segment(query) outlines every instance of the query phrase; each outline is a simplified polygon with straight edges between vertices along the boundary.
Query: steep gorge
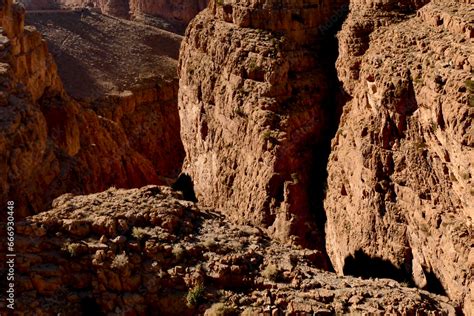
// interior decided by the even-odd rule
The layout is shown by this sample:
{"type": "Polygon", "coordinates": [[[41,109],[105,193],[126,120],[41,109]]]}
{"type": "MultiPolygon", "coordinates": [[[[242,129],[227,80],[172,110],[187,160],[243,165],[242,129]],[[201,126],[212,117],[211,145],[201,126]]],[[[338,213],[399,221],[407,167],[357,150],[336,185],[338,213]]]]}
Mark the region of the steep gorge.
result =
{"type": "Polygon", "coordinates": [[[189,25],[181,51],[179,99],[182,137],[186,152],[184,170],[192,178],[198,199],[202,204],[220,210],[236,221],[265,227],[272,236],[284,241],[293,241],[327,252],[337,273],[393,278],[448,295],[467,311],[472,310],[473,295],[472,286],[473,147],[472,110],[473,30],[471,5],[449,1],[433,1],[424,7],[427,1],[350,1],[350,12],[339,35],[339,54],[337,70],[344,92],[329,89],[331,64],[321,56],[324,31],[333,17],[339,17],[346,3],[248,1],[215,1],[189,25]],[[312,184],[317,181],[322,188],[326,180],[323,172],[315,170],[325,160],[317,159],[337,118],[329,120],[330,115],[338,112],[338,101],[348,96],[333,144],[327,167],[327,189],[324,199],[324,208],[317,208],[318,195],[312,184]]]}
{"type": "Polygon", "coordinates": [[[237,1],[211,1],[209,8],[194,19],[188,28],[180,55],[180,80],[179,101],[183,143],[187,152],[183,170],[192,178],[198,199],[204,205],[218,209],[241,222],[248,222],[267,228],[280,240],[294,239],[298,243],[324,250],[324,215],[316,221],[310,205],[316,182],[324,182],[323,178],[314,179],[320,166],[316,162],[329,138],[328,131],[337,106],[332,94],[334,81],[331,60],[324,51],[328,47],[324,31],[331,26],[333,16],[340,14],[348,4],[343,1],[327,3],[319,1],[283,3],[268,1],[254,1],[243,4],[237,1]]]}
{"type": "MultiPolygon", "coordinates": [[[[179,65],[170,58],[171,67],[179,67],[179,93],[176,75],[161,81],[151,75],[133,89],[121,89],[120,84],[105,80],[98,87],[109,91],[97,97],[71,90],[77,84],[67,81],[65,90],[44,42],[36,31],[23,25],[23,9],[4,0],[2,18],[4,32],[0,142],[0,202],[15,199],[22,217],[49,207],[50,200],[67,191],[76,194],[104,191],[113,185],[127,188],[159,183],[170,183],[180,170],[185,148],[184,173],[190,176],[199,204],[190,203],[169,188],[150,186],[129,191],[112,189],[89,196],[65,195],[56,199],[49,211],[29,217],[18,225],[20,260],[19,302],[49,316],[65,306],[63,312],[77,314],[86,304],[109,313],[143,315],[158,311],[167,314],[203,314],[213,302],[224,301],[240,312],[305,313],[470,313],[473,309],[472,269],[473,164],[472,97],[473,15],[469,0],[458,2],[445,0],[423,1],[266,1],[211,0],[209,7],[191,22],[181,47],[179,65]],[[202,281],[207,286],[206,303],[185,307],[185,296],[202,281]],[[363,280],[346,276],[387,277],[448,296],[452,300],[386,280],[363,280]],[[264,271],[274,264],[279,270],[274,279],[264,271]],[[337,44],[333,37],[343,22],[337,44]],[[333,268],[339,275],[322,272],[333,268]]],[[[70,34],[54,43],[58,62],[66,65],[77,52],[60,46],[70,34]]],[[[80,18],[81,22],[104,18],[89,12],[75,12],[66,19],[80,18]]],[[[129,50],[138,59],[142,43],[129,50]]],[[[135,30],[136,24],[119,26],[135,30]]]]}

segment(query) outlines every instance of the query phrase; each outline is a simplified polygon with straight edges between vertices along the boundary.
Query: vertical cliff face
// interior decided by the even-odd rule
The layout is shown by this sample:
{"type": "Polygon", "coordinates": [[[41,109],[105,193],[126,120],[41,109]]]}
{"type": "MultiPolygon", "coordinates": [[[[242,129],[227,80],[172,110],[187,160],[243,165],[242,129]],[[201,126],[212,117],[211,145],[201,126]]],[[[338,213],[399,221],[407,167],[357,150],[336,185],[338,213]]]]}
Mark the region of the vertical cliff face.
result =
{"type": "Polygon", "coordinates": [[[171,85],[130,94],[128,97],[119,98],[109,116],[105,107],[101,109],[105,112],[100,115],[90,109],[86,109],[67,95],[57,74],[56,65],[49,53],[45,42],[34,28],[24,26],[24,9],[10,0],[2,2],[1,13],[2,32],[0,67],[1,71],[0,136],[0,201],[4,204],[8,200],[16,201],[18,218],[44,210],[55,197],[65,192],[82,193],[101,191],[113,186],[130,188],[150,184],[164,183],[160,176],[171,177],[179,171],[182,159],[179,138],[179,123],[175,100],[177,92],[175,80],[171,85]],[[166,139],[171,143],[167,146],[148,146],[153,138],[166,139]],[[155,110],[151,115],[148,109],[151,103],[155,110]]]}
{"type": "Polygon", "coordinates": [[[2,3],[1,22],[3,40],[1,49],[5,52],[2,57],[2,62],[9,65],[12,74],[15,78],[15,84],[20,83],[24,85],[27,91],[31,93],[32,100],[35,102],[44,94],[46,90],[56,93],[60,93],[63,87],[61,81],[58,76],[56,66],[51,56],[49,55],[46,42],[41,39],[41,35],[33,29],[35,28],[25,27],[24,20],[24,8],[16,4],[12,4],[12,1],[5,1],[2,3]]]}
{"type": "Polygon", "coordinates": [[[464,306],[466,311],[473,311],[472,276],[472,220],[474,213],[474,197],[473,186],[474,162],[473,99],[472,72],[474,68],[473,19],[472,6],[454,1],[434,1],[415,12],[420,4],[413,2],[392,2],[370,5],[353,1],[351,11],[339,34],[340,54],[337,64],[340,78],[352,100],[346,104],[339,128],[333,143],[328,169],[328,190],[324,205],[328,219],[326,227],[326,246],[333,265],[339,273],[366,275],[367,265],[376,275],[404,279],[412,279],[418,286],[445,293],[464,306]]]}
{"type": "Polygon", "coordinates": [[[328,120],[335,106],[334,101],[330,100],[331,64],[324,51],[328,49],[324,44],[325,33],[344,12],[344,3],[340,1],[328,2],[319,1],[280,3],[269,1],[211,1],[209,8],[195,18],[188,28],[180,54],[180,79],[179,106],[181,121],[181,133],[186,152],[184,171],[191,176],[198,199],[202,204],[217,208],[239,221],[248,221],[268,228],[278,237],[285,240],[292,236],[302,243],[322,248],[322,235],[316,226],[310,203],[312,188],[324,179],[316,177],[315,164],[325,139],[328,120]]]}

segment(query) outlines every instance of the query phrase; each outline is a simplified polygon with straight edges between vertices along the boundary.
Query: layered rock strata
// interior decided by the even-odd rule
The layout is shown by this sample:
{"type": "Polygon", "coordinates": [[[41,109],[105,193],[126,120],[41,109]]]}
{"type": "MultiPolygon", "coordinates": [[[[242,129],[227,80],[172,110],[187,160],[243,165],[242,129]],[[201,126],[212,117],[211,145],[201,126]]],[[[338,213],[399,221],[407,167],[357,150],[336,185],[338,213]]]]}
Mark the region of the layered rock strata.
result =
{"type": "Polygon", "coordinates": [[[340,41],[340,54],[337,64],[340,78],[352,99],[345,107],[337,135],[333,141],[328,170],[328,190],[324,205],[328,219],[326,227],[326,246],[335,270],[340,273],[364,274],[363,270],[369,265],[380,276],[412,280],[417,286],[444,293],[454,299],[469,315],[473,309],[473,238],[474,194],[473,185],[474,163],[474,133],[472,121],[474,114],[473,82],[472,72],[474,68],[473,19],[472,5],[451,1],[433,1],[415,12],[420,3],[406,1],[400,8],[400,2],[376,2],[371,6],[364,2],[352,1],[351,12],[338,36],[340,41]]]}
{"type": "MultiPolygon", "coordinates": [[[[403,286],[392,280],[363,280],[351,277],[338,277],[334,274],[319,270],[321,253],[292,247],[273,241],[257,227],[230,224],[221,214],[210,211],[200,211],[193,203],[182,200],[179,194],[165,187],[148,186],[140,189],[126,190],[110,189],[101,193],[84,196],[64,195],[55,200],[52,209],[17,223],[16,251],[16,312],[39,315],[96,315],[100,314],[115,315],[255,315],[270,312],[277,315],[328,314],[355,313],[434,314],[455,315],[454,308],[446,297],[403,286]]],[[[0,304],[0,312],[6,311],[0,304]]]]}
{"type": "Polygon", "coordinates": [[[326,32],[343,13],[346,5],[340,1],[327,2],[317,1],[279,3],[268,1],[211,1],[209,8],[195,18],[188,27],[180,55],[180,79],[179,102],[182,137],[186,152],[184,171],[192,178],[199,202],[223,211],[235,220],[253,223],[270,229],[276,237],[287,241],[291,235],[297,242],[321,248],[323,235],[315,223],[310,197],[324,178],[317,176],[317,161],[322,150],[331,116],[336,106],[331,93],[331,61],[323,54],[330,44],[324,41],[331,34],[326,32]]]}

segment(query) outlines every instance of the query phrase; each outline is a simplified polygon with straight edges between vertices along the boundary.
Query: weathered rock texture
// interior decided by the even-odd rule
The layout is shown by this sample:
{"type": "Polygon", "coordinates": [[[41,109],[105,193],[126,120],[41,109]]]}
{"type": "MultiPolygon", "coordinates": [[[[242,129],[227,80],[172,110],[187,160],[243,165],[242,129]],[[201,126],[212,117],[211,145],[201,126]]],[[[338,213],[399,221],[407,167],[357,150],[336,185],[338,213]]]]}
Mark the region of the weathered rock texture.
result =
{"type": "Polygon", "coordinates": [[[62,8],[82,8],[86,7],[98,9],[101,13],[122,18],[137,18],[144,15],[154,16],[163,18],[167,20],[186,24],[208,5],[208,0],[20,0],[28,10],[48,10],[62,8]]]}
{"type": "Polygon", "coordinates": [[[372,264],[373,272],[392,277],[412,279],[420,287],[447,293],[469,314],[474,310],[473,265],[474,261],[473,242],[474,191],[473,186],[474,164],[474,133],[472,121],[474,108],[472,72],[474,68],[473,19],[472,5],[453,1],[433,1],[414,13],[421,3],[406,1],[372,2],[352,1],[351,12],[338,36],[340,41],[340,54],[337,64],[339,76],[352,100],[346,104],[337,135],[333,141],[328,170],[328,190],[324,205],[327,214],[326,246],[335,270],[340,273],[359,273],[372,264]]]}
{"type": "Polygon", "coordinates": [[[130,0],[130,8],[133,16],[146,15],[158,16],[163,18],[177,21],[182,23],[187,24],[202,10],[207,7],[208,0],[162,0],[158,1],[154,0],[130,0]]]}
{"type": "MultiPolygon", "coordinates": [[[[57,74],[56,66],[48,52],[46,43],[32,27],[24,27],[24,9],[10,1],[4,1],[2,5],[1,83],[0,150],[0,200],[3,205],[8,200],[16,200],[18,217],[44,210],[54,197],[66,192],[93,192],[105,190],[112,185],[123,187],[134,187],[152,183],[165,183],[159,176],[171,177],[178,172],[181,161],[180,156],[171,156],[171,162],[159,161],[164,156],[169,161],[170,155],[165,151],[158,153],[158,147],[141,148],[153,138],[170,137],[168,129],[175,130],[176,148],[180,147],[179,128],[178,121],[176,107],[163,110],[167,123],[153,129],[155,135],[143,137],[146,127],[161,121],[149,122],[161,114],[147,114],[146,103],[137,100],[154,101],[154,96],[142,91],[129,100],[121,98],[111,115],[117,121],[83,107],[67,95],[57,74]]],[[[176,89],[171,88],[171,95],[176,94],[176,89]]]]}
{"type": "Polygon", "coordinates": [[[310,198],[313,193],[312,188],[323,182],[322,177],[315,176],[318,156],[322,150],[335,102],[330,99],[331,61],[323,54],[329,45],[324,45],[325,31],[333,24],[333,16],[338,16],[344,9],[344,3],[340,1],[325,3],[318,1],[279,3],[268,1],[211,1],[210,7],[193,20],[187,30],[180,54],[180,80],[179,101],[182,137],[186,152],[185,170],[192,178],[199,201],[204,205],[212,206],[228,214],[235,220],[254,223],[272,230],[277,237],[288,240],[289,235],[297,238],[297,242],[322,247],[322,234],[314,224],[315,220],[310,210],[310,198]]]}
{"type": "Polygon", "coordinates": [[[27,22],[35,26],[45,37],[57,64],[59,74],[69,95],[80,102],[84,107],[91,108],[99,115],[115,122],[126,132],[131,147],[142,155],[150,160],[161,177],[174,178],[179,173],[184,155],[179,133],[179,120],[177,103],[178,83],[176,69],[181,36],[133,22],[117,19],[86,11],[87,12],[39,12],[27,14],[27,22]]]}
{"type": "MultiPolygon", "coordinates": [[[[219,213],[198,210],[193,203],[181,200],[179,194],[165,187],[148,186],[140,189],[122,190],[110,189],[104,192],[87,196],[64,195],[55,200],[52,209],[17,223],[16,262],[16,312],[39,315],[98,315],[100,311],[108,315],[209,315],[258,315],[266,311],[276,315],[339,314],[343,313],[398,314],[432,314],[455,315],[455,310],[447,298],[416,289],[404,287],[392,280],[363,280],[351,277],[338,277],[334,274],[319,270],[321,263],[321,253],[283,245],[272,240],[258,228],[231,224],[219,213]],[[222,309],[227,310],[226,314],[217,312],[222,309]]],[[[6,308],[0,305],[1,313],[6,308]]]]}

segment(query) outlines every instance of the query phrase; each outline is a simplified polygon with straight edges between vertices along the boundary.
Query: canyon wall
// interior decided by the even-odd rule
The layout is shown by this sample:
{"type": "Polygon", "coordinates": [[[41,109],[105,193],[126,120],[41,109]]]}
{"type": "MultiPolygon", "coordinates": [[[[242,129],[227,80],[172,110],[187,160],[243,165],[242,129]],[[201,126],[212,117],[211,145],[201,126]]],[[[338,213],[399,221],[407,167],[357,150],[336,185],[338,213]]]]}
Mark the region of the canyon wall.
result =
{"type": "MultiPolygon", "coordinates": [[[[176,107],[166,105],[152,115],[148,114],[146,101],[157,97],[152,94],[133,94],[119,102],[114,113],[117,121],[83,107],[67,95],[57,74],[56,65],[48,52],[46,43],[34,28],[24,26],[24,8],[5,0],[2,6],[2,92],[0,136],[0,201],[15,200],[18,206],[17,213],[18,218],[44,210],[55,197],[66,192],[80,193],[102,191],[113,185],[121,187],[136,187],[151,183],[166,183],[161,177],[175,177],[181,166],[180,153],[169,161],[170,153],[152,146],[142,150],[143,142],[149,142],[150,138],[142,137],[140,128],[151,124],[149,120],[154,118],[155,134],[151,138],[165,138],[178,141],[170,146],[180,149],[179,125],[172,126],[173,122],[179,124],[176,107]]],[[[176,98],[176,88],[164,88],[157,92],[163,100],[176,98]]]]}
{"type": "Polygon", "coordinates": [[[472,310],[472,273],[473,159],[472,102],[473,36],[472,13],[467,2],[434,1],[424,7],[427,1],[351,1],[349,15],[338,35],[339,51],[337,74],[343,86],[343,93],[329,89],[338,82],[331,75],[331,59],[325,58],[321,48],[331,51],[326,36],[331,36],[338,19],[344,18],[346,2],[321,2],[281,4],[262,2],[211,1],[209,8],[192,21],[186,33],[180,57],[180,86],[179,97],[182,137],[186,152],[184,171],[191,177],[200,203],[220,210],[239,222],[249,222],[266,228],[276,237],[286,241],[292,240],[324,250],[319,243],[323,239],[334,268],[339,273],[393,278],[448,295],[467,311],[472,310]],[[331,124],[337,124],[338,102],[345,93],[348,99],[332,146],[327,169],[327,186],[324,203],[324,214],[317,206],[319,183],[326,183],[326,176],[317,168],[325,161],[318,155],[324,148],[325,137],[330,137],[331,124]],[[317,225],[323,222],[327,215],[325,230],[317,225]]]}
{"type": "Polygon", "coordinates": [[[1,4],[2,39],[0,47],[0,204],[12,199],[17,203],[18,301],[38,313],[79,313],[81,308],[94,308],[86,312],[190,314],[204,313],[210,302],[230,301],[240,312],[251,305],[251,314],[270,309],[273,313],[413,313],[472,314],[473,304],[473,142],[473,15],[470,1],[352,1],[347,19],[348,1],[265,1],[211,0],[209,7],[191,22],[182,45],[179,63],[179,93],[176,80],[106,96],[91,103],[74,101],[65,91],[45,42],[33,28],[24,27],[24,10],[7,0],[1,4]],[[202,211],[168,188],[152,186],[128,191],[107,188],[111,186],[130,187],[167,182],[179,172],[183,156],[178,128],[187,152],[183,171],[191,177],[199,203],[207,211],[202,211]],[[365,280],[323,272],[332,266],[340,274],[379,278],[388,277],[449,296],[452,300],[388,280],[365,280]],[[186,307],[185,297],[203,284],[209,285],[208,302],[186,307]],[[333,38],[341,19],[344,23],[338,35],[339,49],[333,38]],[[327,146],[337,126],[326,167],[327,146]],[[47,209],[51,210],[20,221],[21,217],[47,209]],[[107,190],[87,197],[72,195],[107,190]],[[243,288],[249,289],[250,295],[238,293],[243,288]],[[300,249],[299,244],[316,249],[300,249]],[[180,118],[175,107],[178,98],[180,118]]]}
{"type": "Polygon", "coordinates": [[[327,216],[326,235],[326,247],[336,272],[368,276],[367,265],[373,265],[372,275],[412,280],[417,286],[447,294],[468,312],[474,310],[472,280],[474,195],[473,186],[474,164],[474,133],[472,121],[474,114],[473,80],[474,60],[473,40],[474,32],[472,5],[454,1],[433,1],[416,11],[422,3],[390,1],[367,3],[363,1],[352,1],[350,13],[338,35],[340,46],[337,66],[340,79],[352,99],[344,106],[344,113],[332,146],[328,169],[328,189],[324,204],[327,216]]]}
{"type": "Polygon", "coordinates": [[[333,82],[331,57],[327,55],[331,42],[326,40],[333,35],[324,32],[334,23],[333,17],[343,14],[346,4],[342,1],[324,2],[316,0],[307,2],[278,3],[270,1],[211,1],[209,8],[197,16],[188,27],[180,55],[180,75],[179,106],[181,122],[181,135],[186,152],[184,171],[192,178],[199,203],[220,210],[239,222],[249,222],[268,228],[274,236],[286,241],[290,240],[322,249],[324,245],[323,237],[324,218],[312,211],[311,198],[324,178],[319,173],[317,162],[329,137],[328,132],[336,106],[331,90],[333,82]]]}

